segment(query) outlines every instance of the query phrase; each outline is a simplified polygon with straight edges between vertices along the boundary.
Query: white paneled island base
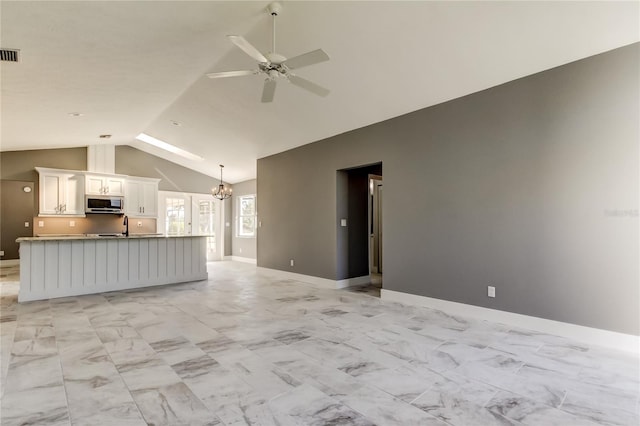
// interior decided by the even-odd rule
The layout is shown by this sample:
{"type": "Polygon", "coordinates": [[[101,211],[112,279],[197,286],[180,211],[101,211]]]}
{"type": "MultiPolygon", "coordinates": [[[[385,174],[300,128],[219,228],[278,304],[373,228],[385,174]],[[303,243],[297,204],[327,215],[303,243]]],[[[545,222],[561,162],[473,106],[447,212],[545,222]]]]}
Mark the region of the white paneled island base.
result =
{"type": "Polygon", "coordinates": [[[206,267],[206,236],[186,236],[166,237],[162,236],[102,237],[78,237],[46,237],[20,238],[20,277],[19,302],[97,293],[176,283],[204,280],[208,278],[206,267]]]}

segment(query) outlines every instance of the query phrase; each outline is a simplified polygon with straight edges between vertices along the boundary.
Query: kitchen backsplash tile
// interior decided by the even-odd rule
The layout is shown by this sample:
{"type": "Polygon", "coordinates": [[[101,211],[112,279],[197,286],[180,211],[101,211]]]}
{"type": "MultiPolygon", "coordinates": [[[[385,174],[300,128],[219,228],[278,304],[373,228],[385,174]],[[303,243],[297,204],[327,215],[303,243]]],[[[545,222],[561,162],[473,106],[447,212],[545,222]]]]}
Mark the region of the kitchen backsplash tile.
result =
{"type": "MultiPolygon", "coordinates": [[[[88,234],[111,233],[120,233],[123,229],[123,216],[100,214],[84,217],[39,217],[37,216],[33,218],[33,230],[34,236],[57,234],[88,234]],[[40,222],[44,225],[40,227],[40,222]]],[[[146,233],[153,233],[158,232],[156,226],[156,219],[146,218],[129,218],[129,230],[130,234],[146,233]]]]}

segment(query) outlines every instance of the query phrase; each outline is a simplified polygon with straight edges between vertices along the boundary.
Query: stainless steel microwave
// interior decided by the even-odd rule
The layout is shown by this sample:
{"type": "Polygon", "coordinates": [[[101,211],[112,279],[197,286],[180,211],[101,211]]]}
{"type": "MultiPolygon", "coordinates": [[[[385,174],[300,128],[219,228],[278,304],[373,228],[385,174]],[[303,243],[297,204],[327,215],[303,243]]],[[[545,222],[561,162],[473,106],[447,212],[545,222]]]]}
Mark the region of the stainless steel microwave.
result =
{"type": "Polygon", "coordinates": [[[124,214],[124,198],[121,196],[109,196],[89,195],[85,195],[85,213],[121,214],[124,214]]]}

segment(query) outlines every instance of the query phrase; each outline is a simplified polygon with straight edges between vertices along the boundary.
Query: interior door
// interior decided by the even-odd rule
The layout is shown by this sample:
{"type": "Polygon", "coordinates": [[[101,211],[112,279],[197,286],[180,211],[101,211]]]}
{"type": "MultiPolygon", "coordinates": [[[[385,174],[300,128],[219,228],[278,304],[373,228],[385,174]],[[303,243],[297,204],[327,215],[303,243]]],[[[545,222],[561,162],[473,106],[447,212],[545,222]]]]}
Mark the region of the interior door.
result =
{"type": "Polygon", "coordinates": [[[369,175],[369,221],[370,243],[369,249],[370,259],[370,273],[382,274],[382,192],[383,184],[381,176],[369,175]]]}
{"type": "Polygon", "coordinates": [[[382,264],[383,266],[383,243],[382,212],[382,208],[383,186],[381,181],[376,185],[377,191],[376,209],[377,211],[377,257],[378,273],[383,274],[382,264]]]}

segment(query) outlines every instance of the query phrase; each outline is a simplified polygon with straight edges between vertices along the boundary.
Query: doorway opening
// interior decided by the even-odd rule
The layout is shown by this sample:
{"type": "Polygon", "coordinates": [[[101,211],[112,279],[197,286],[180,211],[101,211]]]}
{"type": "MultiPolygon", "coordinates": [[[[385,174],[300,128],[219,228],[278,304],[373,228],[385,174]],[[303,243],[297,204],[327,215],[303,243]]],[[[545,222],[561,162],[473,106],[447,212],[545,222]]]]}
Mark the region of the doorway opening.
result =
{"type": "Polygon", "coordinates": [[[371,285],[378,288],[382,288],[383,260],[383,244],[382,209],[383,185],[382,176],[369,174],[369,202],[368,215],[370,239],[369,242],[369,268],[371,279],[371,285]]]}
{"type": "Polygon", "coordinates": [[[346,169],[338,170],[336,178],[337,210],[337,278],[339,285],[353,291],[362,292],[379,297],[382,284],[383,261],[382,250],[382,162],[368,165],[346,169]]]}
{"type": "Polygon", "coordinates": [[[34,236],[33,229],[34,205],[35,199],[34,182],[26,181],[20,181],[0,180],[0,216],[2,220],[0,222],[0,259],[3,266],[17,265],[19,262],[19,245],[15,240],[20,237],[30,237],[34,236]]]}

